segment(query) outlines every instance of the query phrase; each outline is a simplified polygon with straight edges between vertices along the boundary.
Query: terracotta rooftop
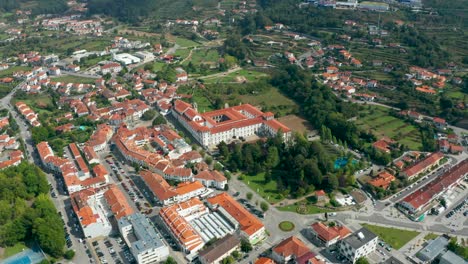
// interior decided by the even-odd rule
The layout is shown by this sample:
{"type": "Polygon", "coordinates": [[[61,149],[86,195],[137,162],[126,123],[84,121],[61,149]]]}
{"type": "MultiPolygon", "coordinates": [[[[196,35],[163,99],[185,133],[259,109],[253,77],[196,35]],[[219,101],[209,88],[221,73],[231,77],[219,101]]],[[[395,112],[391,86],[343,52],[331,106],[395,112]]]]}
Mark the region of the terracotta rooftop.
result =
{"type": "Polygon", "coordinates": [[[225,191],[213,197],[208,198],[207,201],[214,206],[219,205],[225,210],[235,219],[239,222],[241,230],[250,236],[256,233],[256,232],[264,227],[263,223],[249,212],[240,204],[236,201],[229,195],[225,191]]]}
{"type": "Polygon", "coordinates": [[[284,240],[275,247],[273,249],[274,252],[281,256],[286,258],[290,256],[294,256],[294,258],[299,258],[304,255],[310,252],[310,249],[298,238],[294,236],[292,236],[284,240]]]}

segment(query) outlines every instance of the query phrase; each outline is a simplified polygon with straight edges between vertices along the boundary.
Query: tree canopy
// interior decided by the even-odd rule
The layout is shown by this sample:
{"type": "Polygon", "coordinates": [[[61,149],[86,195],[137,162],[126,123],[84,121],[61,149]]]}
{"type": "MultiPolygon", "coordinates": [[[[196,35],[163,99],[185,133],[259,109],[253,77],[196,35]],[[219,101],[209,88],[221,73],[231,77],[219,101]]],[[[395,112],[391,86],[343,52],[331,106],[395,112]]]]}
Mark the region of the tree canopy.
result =
{"type": "Polygon", "coordinates": [[[54,205],[48,196],[49,187],[44,173],[36,166],[24,162],[17,166],[8,168],[0,172],[0,247],[11,246],[19,242],[29,240],[36,240],[44,251],[54,257],[62,257],[65,241],[64,233],[62,220],[58,214],[54,205]],[[27,205],[32,203],[32,206],[27,205]]]}

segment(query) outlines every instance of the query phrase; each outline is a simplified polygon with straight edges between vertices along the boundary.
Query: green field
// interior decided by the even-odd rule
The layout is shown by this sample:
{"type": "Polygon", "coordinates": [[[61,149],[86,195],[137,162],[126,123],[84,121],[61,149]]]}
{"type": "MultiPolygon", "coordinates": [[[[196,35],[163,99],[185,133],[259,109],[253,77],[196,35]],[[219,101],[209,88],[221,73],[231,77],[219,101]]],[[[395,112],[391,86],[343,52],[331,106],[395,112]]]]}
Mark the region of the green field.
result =
{"type": "Polygon", "coordinates": [[[429,234],[425,235],[424,240],[431,240],[435,239],[439,237],[439,235],[432,233],[427,233],[429,234]]]}
{"type": "Polygon", "coordinates": [[[12,104],[17,103],[15,102],[21,101],[28,105],[30,107],[39,114],[43,113],[44,112],[51,113],[47,110],[45,110],[41,108],[38,108],[38,105],[52,105],[52,100],[50,96],[48,94],[40,93],[41,94],[33,95],[26,95],[26,97],[22,98],[18,98],[14,97],[12,100],[12,104]]]}
{"type": "Polygon", "coordinates": [[[2,97],[6,95],[11,92],[11,91],[14,87],[14,85],[8,84],[0,84],[0,97],[2,97]]]}
{"type": "Polygon", "coordinates": [[[367,224],[362,224],[363,227],[365,227],[380,237],[381,240],[388,244],[393,248],[397,250],[404,246],[407,243],[413,239],[420,234],[419,232],[400,229],[367,224]]]}
{"type": "Polygon", "coordinates": [[[0,78],[7,77],[12,77],[13,73],[20,71],[27,71],[32,69],[31,67],[21,66],[14,66],[4,70],[0,71],[0,78]]]}
{"type": "Polygon", "coordinates": [[[305,206],[306,210],[305,212],[301,212],[299,208],[301,207],[301,206],[297,204],[292,204],[294,205],[289,205],[281,207],[276,208],[281,211],[285,211],[303,214],[319,214],[327,212],[332,212],[333,210],[324,209],[316,206],[315,205],[307,204],[305,206]]]}
{"type": "Polygon", "coordinates": [[[247,184],[252,190],[256,192],[269,203],[275,203],[279,202],[283,199],[279,194],[277,189],[277,185],[276,181],[273,180],[266,184],[265,183],[264,173],[260,173],[258,174],[253,176],[247,175],[243,175],[243,182],[247,184]]]}
{"type": "Polygon", "coordinates": [[[234,83],[239,82],[240,79],[236,77],[244,78],[248,82],[254,82],[268,77],[268,75],[264,73],[245,69],[242,69],[237,71],[226,74],[226,73],[220,76],[220,75],[215,76],[201,77],[206,83],[234,83]]]}
{"type": "Polygon", "coordinates": [[[367,106],[371,108],[359,112],[364,117],[359,117],[355,122],[357,126],[366,131],[371,131],[378,138],[384,136],[386,136],[396,140],[400,143],[406,145],[413,150],[420,150],[422,147],[420,133],[416,127],[396,117],[391,116],[389,113],[389,109],[378,106],[367,106]]]}
{"type": "Polygon", "coordinates": [[[74,83],[93,84],[95,84],[94,83],[96,79],[92,78],[81,77],[69,75],[64,75],[62,76],[51,79],[56,82],[73,83],[74,83]]]}
{"type": "Polygon", "coordinates": [[[219,58],[219,54],[218,54],[217,50],[211,49],[206,50],[202,49],[204,50],[193,50],[192,53],[191,58],[187,60],[182,64],[186,65],[190,62],[195,65],[204,64],[213,64],[218,62],[219,58]]]}
{"type": "Polygon", "coordinates": [[[205,112],[215,110],[212,104],[209,99],[205,96],[203,95],[203,91],[197,89],[192,95],[192,98],[193,102],[196,102],[198,107],[198,111],[203,112],[201,113],[205,112]]]}
{"type": "Polygon", "coordinates": [[[179,37],[175,37],[175,43],[181,46],[182,47],[196,47],[201,45],[200,43],[187,39],[179,37]]]}
{"type": "Polygon", "coordinates": [[[188,49],[177,49],[173,55],[176,56],[180,56],[182,61],[184,59],[189,56],[190,50],[188,49]]]}
{"type": "Polygon", "coordinates": [[[281,105],[294,106],[295,102],[290,99],[279,92],[277,88],[272,88],[267,92],[256,95],[240,95],[239,98],[243,101],[241,102],[248,103],[254,105],[259,105],[263,103],[264,103],[268,105],[281,105]]]}
{"type": "Polygon", "coordinates": [[[4,249],[4,253],[0,258],[4,259],[14,255],[21,252],[23,249],[27,249],[28,247],[22,242],[20,242],[11,247],[7,247],[4,249]]]}

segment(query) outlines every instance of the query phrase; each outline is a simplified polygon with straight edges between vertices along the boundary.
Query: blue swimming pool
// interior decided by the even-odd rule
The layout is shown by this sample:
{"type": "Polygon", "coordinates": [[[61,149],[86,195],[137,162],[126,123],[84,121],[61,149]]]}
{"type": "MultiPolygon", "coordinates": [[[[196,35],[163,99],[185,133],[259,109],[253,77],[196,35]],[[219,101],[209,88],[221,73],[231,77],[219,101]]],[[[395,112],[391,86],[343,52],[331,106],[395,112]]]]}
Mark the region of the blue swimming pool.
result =
{"type": "MultiPolygon", "coordinates": [[[[334,166],[335,169],[339,169],[347,165],[348,163],[348,159],[346,157],[343,157],[339,158],[335,161],[334,166]]],[[[353,165],[357,164],[357,160],[353,159],[351,163],[353,164],[351,165],[353,165]]]]}
{"type": "Polygon", "coordinates": [[[2,261],[0,261],[0,264],[34,264],[38,263],[42,260],[44,259],[44,255],[38,247],[34,247],[36,248],[25,250],[2,261]]]}

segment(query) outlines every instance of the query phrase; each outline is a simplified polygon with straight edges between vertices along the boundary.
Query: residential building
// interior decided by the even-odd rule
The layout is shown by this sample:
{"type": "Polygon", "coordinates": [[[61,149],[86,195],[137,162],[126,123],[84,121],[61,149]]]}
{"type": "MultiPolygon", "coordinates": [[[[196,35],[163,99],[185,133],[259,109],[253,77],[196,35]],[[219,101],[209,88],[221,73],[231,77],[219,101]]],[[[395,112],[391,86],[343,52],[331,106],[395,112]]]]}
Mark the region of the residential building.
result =
{"type": "Polygon", "coordinates": [[[352,233],[347,227],[343,225],[339,225],[329,226],[321,222],[317,222],[312,224],[309,230],[311,235],[319,240],[327,247],[334,245],[352,233]]]}
{"type": "Polygon", "coordinates": [[[255,262],[255,264],[275,264],[277,263],[273,260],[269,258],[265,257],[262,257],[258,258],[255,262]]]}
{"type": "Polygon", "coordinates": [[[249,212],[239,203],[231,196],[225,192],[224,192],[209,198],[208,197],[207,201],[213,210],[217,211],[223,215],[232,222],[232,224],[240,227],[240,232],[242,236],[249,240],[251,244],[256,244],[262,240],[266,237],[265,228],[262,222],[249,212]]]}
{"type": "Polygon", "coordinates": [[[209,187],[218,188],[216,189],[224,190],[227,183],[227,178],[220,172],[216,170],[207,170],[200,172],[194,176],[195,181],[200,181],[204,186],[209,187]]]}
{"type": "Polygon", "coordinates": [[[385,190],[390,186],[391,182],[392,182],[396,179],[395,176],[394,176],[386,171],[381,171],[377,176],[377,177],[371,179],[368,183],[375,187],[384,189],[385,190]]]}
{"type": "Polygon", "coordinates": [[[190,199],[197,196],[206,195],[210,193],[201,183],[197,181],[179,183],[176,188],[168,184],[164,178],[160,175],[147,170],[140,171],[141,176],[154,195],[158,200],[160,204],[165,205],[182,202],[190,199]]]}
{"type": "Polygon", "coordinates": [[[373,147],[376,149],[385,153],[390,153],[391,151],[391,146],[396,142],[387,137],[382,137],[381,139],[373,143],[373,147]]]}
{"type": "Polygon", "coordinates": [[[208,247],[202,250],[198,253],[199,259],[202,264],[220,264],[224,258],[230,256],[232,252],[238,250],[240,247],[240,239],[235,235],[228,234],[224,237],[216,241],[208,247]]]}
{"type": "Polygon", "coordinates": [[[445,192],[450,189],[464,179],[468,173],[468,159],[464,160],[451,168],[443,174],[434,179],[424,186],[404,198],[399,204],[400,208],[414,221],[419,221],[423,220],[431,202],[438,198],[445,192]]]}
{"type": "Polygon", "coordinates": [[[157,263],[165,260],[169,255],[169,248],[164,243],[148,219],[143,215],[139,213],[136,213],[120,218],[118,222],[119,231],[136,260],[138,264],[146,264],[157,263]]]}
{"type": "Polygon", "coordinates": [[[72,207],[75,213],[78,218],[84,234],[86,238],[91,238],[110,235],[112,228],[109,218],[113,216],[118,220],[123,217],[133,214],[133,210],[127,201],[124,195],[117,186],[112,184],[101,188],[89,188],[71,194],[70,197],[72,207]]]}
{"type": "MultiPolygon", "coordinates": [[[[72,160],[55,156],[48,142],[40,142],[36,147],[43,166],[46,169],[52,172],[61,174],[63,178],[66,187],[69,193],[73,193],[88,188],[101,188],[109,182],[109,176],[105,167],[99,164],[94,167],[93,170],[94,177],[88,174],[79,172],[83,172],[83,168],[80,171],[72,160]]],[[[81,163],[80,167],[84,166],[81,163]]]]}
{"type": "Polygon", "coordinates": [[[312,258],[315,256],[307,246],[298,238],[294,236],[285,239],[272,249],[272,258],[277,262],[281,264],[292,263],[301,263],[299,264],[306,263],[299,260],[304,257],[308,258],[312,258]]]}
{"type": "Polygon", "coordinates": [[[199,113],[196,106],[194,107],[187,103],[180,100],[176,100],[172,112],[173,116],[181,123],[202,146],[207,147],[214,146],[223,141],[228,142],[236,138],[247,138],[256,135],[275,136],[280,130],[283,134],[283,139],[287,141],[291,136],[291,130],[280,122],[274,119],[274,115],[270,112],[264,113],[249,104],[245,104],[233,107],[213,111],[204,113],[199,113]]]}
{"type": "Polygon", "coordinates": [[[101,67],[101,73],[104,74],[110,73],[110,74],[114,73],[118,73],[118,72],[122,71],[122,66],[118,63],[109,63],[102,66],[101,67]]]}
{"type": "Polygon", "coordinates": [[[135,163],[143,166],[147,166],[150,170],[159,174],[166,179],[178,181],[192,181],[193,177],[191,169],[182,167],[177,167],[168,159],[156,152],[149,151],[143,148],[145,144],[159,140],[155,133],[150,129],[143,127],[139,127],[133,130],[129,130],[124,124],[117,131],[113,138],[117,149],[125,159],[132,163],[135,163]]]}
{"type": "Polygon", "coordinates": [[[340,254],[346,258],[346,259],[352,263],[354,263],[361,257],[365,257],[375,250],[377,246],[378,240],[378,236],[373,233],[365,228],[361,228],[353,234],[349,236],[342,240],[339,244],[339,250],[340,254]]]}
{"type": "Polygon", "coordinates": [[[401,175],[405,177],[409,180],[411,180],[421,174],[426,172],[432,168],[433,166],[437,166],[440,160],[444,159],[444,154],[440,152],[435,152],[428,155],[428,156],[412,165],[407,167],[400,172],[401,175]]]}

